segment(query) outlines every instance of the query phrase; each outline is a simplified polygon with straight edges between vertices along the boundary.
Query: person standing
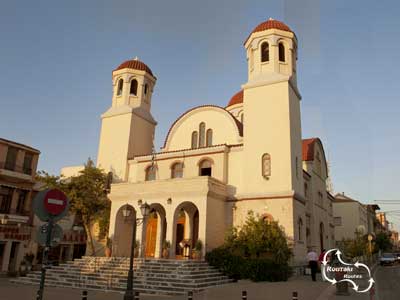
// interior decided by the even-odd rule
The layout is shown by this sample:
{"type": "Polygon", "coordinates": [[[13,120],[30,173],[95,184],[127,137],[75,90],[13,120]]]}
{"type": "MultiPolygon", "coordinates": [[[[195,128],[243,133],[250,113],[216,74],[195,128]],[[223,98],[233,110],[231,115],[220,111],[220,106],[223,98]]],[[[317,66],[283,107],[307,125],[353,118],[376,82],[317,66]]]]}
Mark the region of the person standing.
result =
{"type": "Polygon", "coordinates": [[[311,275],[312,281],[316,281],[316,275],[318,267],[318,256],[316,252],[311,248],[307,254],[307,258],[309,266],[311,270],[311,275]]]}

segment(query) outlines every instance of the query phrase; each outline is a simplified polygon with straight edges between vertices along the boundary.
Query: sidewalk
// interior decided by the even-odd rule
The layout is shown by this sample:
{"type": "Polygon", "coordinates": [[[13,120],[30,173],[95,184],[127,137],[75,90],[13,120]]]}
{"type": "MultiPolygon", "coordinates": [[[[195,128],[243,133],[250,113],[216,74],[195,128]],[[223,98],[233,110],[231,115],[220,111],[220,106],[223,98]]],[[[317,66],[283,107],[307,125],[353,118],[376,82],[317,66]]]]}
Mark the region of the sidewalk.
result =
{"type": "MultiPolygon", "coordinates": [[[[292,300],[292,292],[298,292],[298,300],[327,300],[330,298],[325,298],[319,299],[319,297],[329,286],[329,284],[321,281],[313,282],[309,276],[295,277],[286,282],[265,282],[255,283],[247,280],[212,288],[194,295],[194,300],[241,300],[242,291],[247,290],[247,300],[292,300]]],[[[35,299],[36,293],[38,286],[21,285],[11,284],[7,278],[2,278],[0,281],[0,295],[1,300],[35,299]]],[[[80,300],[81,291],[76,289],[46,287],[44,296],[44,300],[80,300]]],[[[88,300],[122,300],[124,294],[111,292],[88,291],[88,300]]],[[[187,296],[164,297],[160,296],[141,296],[140,300],[186,300],[187,296]]]]}

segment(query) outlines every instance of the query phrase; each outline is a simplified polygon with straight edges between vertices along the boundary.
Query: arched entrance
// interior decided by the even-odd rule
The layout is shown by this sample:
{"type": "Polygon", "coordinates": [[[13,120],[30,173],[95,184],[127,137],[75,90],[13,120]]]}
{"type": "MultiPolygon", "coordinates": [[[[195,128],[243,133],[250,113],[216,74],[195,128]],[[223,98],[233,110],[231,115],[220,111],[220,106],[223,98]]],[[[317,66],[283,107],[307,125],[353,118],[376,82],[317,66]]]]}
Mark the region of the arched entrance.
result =
{"type": "Polygon", "coordinates": [[[198,239],[199,223],[199,212],[196,206],[191,202],[182,202],[176,209],[174,215],[174,231],[172,245],[176,258],[189,258],[191,255],[191,251],[198,239]],[[190,251],[184,252],[185,245],[190,247],[190,251]]]}
{"type": "Polygon", "coordinates": [[[136,221],[136,211],[132,206],[128,205],[128,209],[132,210],[128,217],[124,217],[122,212],[125,207],[126,209],[126,204],[120,207],[116,215],[114,235],[111,236],[112,240],[112,256],[124,257],[128,257],[130,256],[132,241],[132,236],[134,225],[136,221]]]}
{"type": "Polygon", "coordinates": [[[159,204],[155,203],[150,205],[150,213],[146,221],[145,237],[144,244],[144,253],[145,257],[152,257],[157,258],[161,257],[162,249],[162,245],[165,240],[166,232],[166,224],[165,211],[163,207],[159,204]]]}

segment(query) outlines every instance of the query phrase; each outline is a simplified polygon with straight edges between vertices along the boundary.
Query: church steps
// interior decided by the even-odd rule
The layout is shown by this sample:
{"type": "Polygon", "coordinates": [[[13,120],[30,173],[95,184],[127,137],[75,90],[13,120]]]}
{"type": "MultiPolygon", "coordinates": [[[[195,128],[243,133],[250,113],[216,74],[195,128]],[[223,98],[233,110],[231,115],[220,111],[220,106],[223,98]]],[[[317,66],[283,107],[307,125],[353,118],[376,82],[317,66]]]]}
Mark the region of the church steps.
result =
{"type": "MultiPolygon", "coordinates": [[[[138,259],[134,264],[134,285],[137,290],[144,293],[172,295],[183,294],[189,291],[199,291],[214,286],[232,282],[233,281],[214,268],[209,266],[205,261],[163,260],[138,259]]],[[[104,290],[124,291],[126,287],[128,268],[129,270],[129,260],[125,258],[96,258],[84,257],[80,259],[55,266],[48,269],[46,275],[46,285],[51,286],[55,286],[104,290]]],[[[29,284],[39,284],[40,280],[40,272],[34,272],[25,277],[21,277],[11,282],[29,284]]]]}

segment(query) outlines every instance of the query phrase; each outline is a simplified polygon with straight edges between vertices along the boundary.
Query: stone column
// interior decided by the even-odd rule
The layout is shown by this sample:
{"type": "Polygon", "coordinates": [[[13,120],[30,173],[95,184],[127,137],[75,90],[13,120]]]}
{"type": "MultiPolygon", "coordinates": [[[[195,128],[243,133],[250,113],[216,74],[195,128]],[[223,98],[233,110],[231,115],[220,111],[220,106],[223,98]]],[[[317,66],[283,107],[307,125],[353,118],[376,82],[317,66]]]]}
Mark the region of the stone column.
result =
{"type": "Polygon", "coordinates": [[[3,259],[2,263],[2,267],[1,271],[6,272],[8,271],[9,263],[10,259],[10,255],[11,251],[12,241],[7,241],[4,248],[3,259]]]}

